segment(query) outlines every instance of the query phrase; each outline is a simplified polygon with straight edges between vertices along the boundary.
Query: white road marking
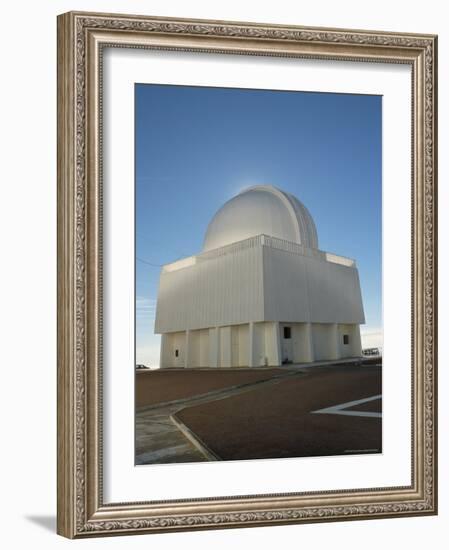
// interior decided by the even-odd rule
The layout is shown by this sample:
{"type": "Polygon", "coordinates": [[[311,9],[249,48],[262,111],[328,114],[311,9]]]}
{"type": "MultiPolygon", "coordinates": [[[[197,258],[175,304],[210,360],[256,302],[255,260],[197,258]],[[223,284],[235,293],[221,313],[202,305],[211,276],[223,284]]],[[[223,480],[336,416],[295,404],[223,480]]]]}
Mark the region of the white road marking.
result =
{"type": "Polygon", "coordinates": [[[381,399],[383,395],[374,396],[358,400],[348,402],[330,407],[315,411],[312,411],[312,413],[317,414],[332,414],[363,417],[380,418],[382,417],[382,413],[374,412],[358,411],[354,411],[344,410],[364,403],[376,400],[381,399]]]}

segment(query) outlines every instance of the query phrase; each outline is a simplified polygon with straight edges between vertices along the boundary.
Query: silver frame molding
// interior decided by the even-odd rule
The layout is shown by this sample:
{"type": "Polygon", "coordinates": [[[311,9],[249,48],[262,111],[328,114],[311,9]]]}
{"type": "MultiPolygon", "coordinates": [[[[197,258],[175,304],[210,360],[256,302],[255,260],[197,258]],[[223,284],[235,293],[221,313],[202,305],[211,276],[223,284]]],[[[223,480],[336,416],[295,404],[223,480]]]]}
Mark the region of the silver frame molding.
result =
{"type": "Polygon", "coordinates": [[[255,526],[342,520],[437,514],[437,227],[436,180],[437,36],[429,35],[315,28],[247,23],[73,12],[58,16],[58,510],[57,529],[59,534],[72,538],[110,535],[255,526]],[[412,69],[412,266],[412,386],[411,451],[412,485],[404,487],[229,497],[220,496],[204,499],[157,501],[130,503],[104,504],[102,486],[102,182],[101,129],[102,49],[106,46],[260,55],[409,64],[412,69]]]}

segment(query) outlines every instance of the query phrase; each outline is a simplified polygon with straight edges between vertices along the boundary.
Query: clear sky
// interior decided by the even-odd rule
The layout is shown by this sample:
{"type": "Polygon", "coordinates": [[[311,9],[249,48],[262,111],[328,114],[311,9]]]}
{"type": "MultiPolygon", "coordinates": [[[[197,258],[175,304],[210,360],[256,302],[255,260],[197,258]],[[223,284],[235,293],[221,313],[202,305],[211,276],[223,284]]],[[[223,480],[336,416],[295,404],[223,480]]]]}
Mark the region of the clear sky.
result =
{"type": "Polygon", "coordinates": [[[382,323],[381,253],[382,185],[381,133],[382,101],[380,96],[137,84],[135,88],[136,184],[136,361],[153,367],[159,364],[160,337],[154,334],[154,321],[160,266],[201,251],[206,228],[214,213],[229,199],[246,187],[258,184],[270,184],[296,195],[309,210],[317,227],[320,249],[356,259],[359,271],[366,321],[361,333],[366,345],[376,344],[382,323]],[[363,336],[366,332],[378,336],[363,336]]]}

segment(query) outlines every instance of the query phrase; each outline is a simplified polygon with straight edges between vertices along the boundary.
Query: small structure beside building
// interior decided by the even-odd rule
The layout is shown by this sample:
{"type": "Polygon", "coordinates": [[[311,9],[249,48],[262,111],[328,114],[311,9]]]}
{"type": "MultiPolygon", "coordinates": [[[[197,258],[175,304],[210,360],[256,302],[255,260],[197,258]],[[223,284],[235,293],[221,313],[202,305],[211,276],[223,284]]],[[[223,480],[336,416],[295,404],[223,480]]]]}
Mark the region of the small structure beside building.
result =
{"type": "Polygon", "coordinates": [[[237,195],[221,207],[208,225],[202,253],[162,266],[157,302],[155,332],[161,334],[160,368],[167,368],[280,366],[285,363],[300,363],[356,357],[362,356],[359,325],[365,322],[358,272],[354,260],[319,250],[317,231],[310,213],[297,198],[272,186],[263,185],[250,188],[237,195]]]}
{"type": "Polygon", "coordinates": [[[367,348],[362,350],[363,357],[364,356],[381,356],[381,352],[379,348],[375,347],[377,348],[367,348]]]}

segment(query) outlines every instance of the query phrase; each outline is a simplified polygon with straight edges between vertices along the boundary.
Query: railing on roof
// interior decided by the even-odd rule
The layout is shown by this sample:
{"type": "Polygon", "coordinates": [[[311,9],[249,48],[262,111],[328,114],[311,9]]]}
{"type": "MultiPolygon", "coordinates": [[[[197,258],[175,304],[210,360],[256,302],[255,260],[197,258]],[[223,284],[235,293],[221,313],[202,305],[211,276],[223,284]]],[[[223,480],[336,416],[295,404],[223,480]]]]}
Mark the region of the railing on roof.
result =
{"type": "Polygon", "coordinates": [[[238,241],[213,250],[200,253],[197,255],[182,259],[164,266],[163,270],[167,272],[174,271],[194,265],[199,262],[216,258],[248,249],[260,246],[265,246],[285,251],[291,253],[314,258],[350,267],[355,267],[355,261],[352,259],[318,250],[309,248],[299,244],[282,239],[261,234],[257,236],[238,241]]]}
{"type": "Polygon", "coordinates": [[[297,243],[274,237],[270,237],[265,235],[261,235],[263,241],[262,244],[288,252],[305,256],[315,258],[350,267],[354,267],[356,262],[352,259],[323,251],[306,247],[297,243]]]}

